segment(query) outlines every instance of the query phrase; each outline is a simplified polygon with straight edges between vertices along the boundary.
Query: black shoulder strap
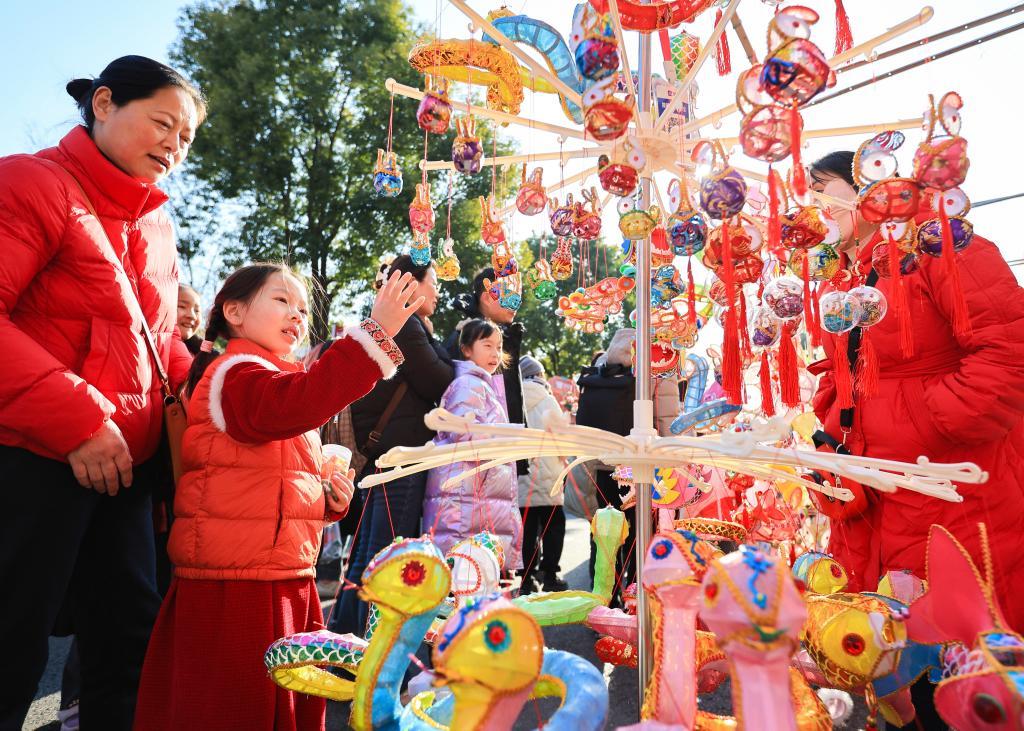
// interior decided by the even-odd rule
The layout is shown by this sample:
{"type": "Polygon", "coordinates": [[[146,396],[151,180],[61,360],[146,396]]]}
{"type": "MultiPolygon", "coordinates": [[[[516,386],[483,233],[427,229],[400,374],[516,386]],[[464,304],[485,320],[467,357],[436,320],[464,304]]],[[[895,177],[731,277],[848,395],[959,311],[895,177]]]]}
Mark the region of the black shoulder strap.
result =
{"type": "MultiPolygon", "coordinates": [[[[848,347],[847,351],[851,374],[855,374],[862,338],[862,327],[856,327],[850,333],[848,340],[848,347]]],[[[840,410],[840,425],[842,429],[847,430],[852,428],[854,419],[854,408],[840,410]]],[[[867,277],[865,284],[868,286],[873,286],[877,283],[879,276],[873,267],[867,277]]]]}

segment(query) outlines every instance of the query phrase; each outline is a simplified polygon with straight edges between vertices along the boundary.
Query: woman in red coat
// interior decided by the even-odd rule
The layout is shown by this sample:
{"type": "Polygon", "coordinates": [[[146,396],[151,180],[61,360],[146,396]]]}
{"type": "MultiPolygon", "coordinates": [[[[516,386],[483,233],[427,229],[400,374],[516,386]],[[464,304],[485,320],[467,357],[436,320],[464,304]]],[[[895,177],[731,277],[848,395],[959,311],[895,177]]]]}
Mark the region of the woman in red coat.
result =
{"type": "Polygon", "coordinates": [[[172,224],[160,208],[168,198],[156,185],[184,159],[206,109],[201,93],[173,69],[146,58],[130,55],[113,61],[96,80],[77,79],[66,86],[82,112],[84,124],[73,129],[54,149],[0,158],[0,329],[5,358],[0,359],[0,469],[5,486],[0,522],[0,645],[18,648],[17,658],[0,666],[0,730],[20,728],[47,660],[48,636],[65,601],[80,650],[82,680],[80,714],[83,728],[130,729],[139,674],[160,599],[156,591],[150,489],[160,476],[154,455],[162,430],[161,385],[141,334],[143,326],[151,330],[161,362],[174,385],[184,380],[190,358],[175,330],[178,274],[172,224]]]}
{"type": "MultiPolygon", "coordinates": [[[[832,524],[830,549],[852,574],[852,590],[873,590],[885,571],[908,570],[924,579],[926,540],[930,524],[944,525],[968,548],[979,568],[983,565],[977,524],[984,523],[992,550],[998,595],[1010,626],[1024,632],[1024,449],[1024,294],[994,243],[976,235],[968,247],[955,256],[970,320],[970,333],[957,335],[953,326],[954,291],[941,258],[921,254],[919,271],[905,276],[913,355],[904,355],[890,278],[879,278],[876,285],[889,299],[889,315],[863,333],[877,354],[880,379],[877,393],[867,397],[855,394],[854,422],[845,442],[854,454],[912,462],[922,455],[937,463],[974,462],[988,473],[988,482],[978,485],[957,484],[963,503],[950,503],[905,490],[889,494],[869,490],[870,505],[861,516],[832,524]]],[[[821,375],[814,408],[827,433],[842,440],[833,367],[836,337],[822,333],[827,360],[812,365],[810,370],[821,375]]],[[[852,152],[836,152],[821,159],[810,168],[815,190],[850,200],[857,199],[852,176],[852,152]]],[[[871,267],[871,249],[882,240],[877,228],[852,212],[836,214],[844,236],[843,253],[866,273],[871,267]]]]}

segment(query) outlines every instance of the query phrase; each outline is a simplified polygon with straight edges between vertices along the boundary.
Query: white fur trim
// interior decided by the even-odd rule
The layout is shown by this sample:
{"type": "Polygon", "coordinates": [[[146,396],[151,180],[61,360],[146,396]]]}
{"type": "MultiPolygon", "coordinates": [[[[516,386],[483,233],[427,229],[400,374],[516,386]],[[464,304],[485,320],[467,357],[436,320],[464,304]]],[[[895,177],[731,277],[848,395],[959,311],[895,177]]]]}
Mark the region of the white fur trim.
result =
{"type": "Polygon", "coordinates": [[[377,364],[381,371],[384,379],[390,379],[397,371],[397,367],[391,359],[375,341],[371,335],[360,327],[345,328],[343,336],[351,338],[359,344],[373,361],[377,364]]]}
{"type": "Polygon", "coordinates": [[[216,370],[211,377],[208,397],[210,417],[216,427],[222,432],[226,433],[226,424],[222,404],[222,394],[225,378],[229,369],[241,363],[257,363],[272,371],[281,371],[278,367],[261,357],[249,354],[235,354],[225,358],[216,364],[216,370]]]}

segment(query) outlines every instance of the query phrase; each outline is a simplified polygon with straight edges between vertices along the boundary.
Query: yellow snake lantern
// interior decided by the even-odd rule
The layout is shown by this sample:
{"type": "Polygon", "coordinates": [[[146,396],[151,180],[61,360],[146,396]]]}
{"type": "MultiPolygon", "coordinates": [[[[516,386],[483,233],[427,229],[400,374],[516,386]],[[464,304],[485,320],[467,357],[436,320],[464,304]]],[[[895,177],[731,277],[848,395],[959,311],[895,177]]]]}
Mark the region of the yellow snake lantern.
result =
{"type": "Polygon", "coordinates": [[[520,68],[513,55],[499,46],[471,39],[445,39],[424,41],[416,44],[409,53],[408,61],[413,68],[422,73],[442,77],[451,81],[487,86],[486,105],[490,109],[514,115],[519,113],[524,97],[520,68]]]}

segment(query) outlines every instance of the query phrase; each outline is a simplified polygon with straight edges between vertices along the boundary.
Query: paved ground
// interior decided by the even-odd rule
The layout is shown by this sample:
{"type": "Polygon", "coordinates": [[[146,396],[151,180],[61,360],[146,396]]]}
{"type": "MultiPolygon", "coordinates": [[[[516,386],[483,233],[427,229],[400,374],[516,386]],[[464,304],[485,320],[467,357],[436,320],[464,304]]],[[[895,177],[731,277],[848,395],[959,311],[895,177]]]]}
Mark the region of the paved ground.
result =
{"type": "MultiPolygon", "coordinates": [[[[546,645],[553,648],[570,651],[586,658],[602,669],[609,684],[610,708],[607,729],[637,722],[639,704],[636,671],[621,667],[604,666],[596,660],[593,649],[596,633],[582,626],[545,628],[546,645]]],[[[43,729],[57,731],[56,717],[59,699],[60,675],[70,642],[66,639],[50,638],[50,661],[24,729],[43,729]]],[[[567,523],[567,533],[561,566],[568,568],[564,575],[572,588],[588,589],[590,585],[587,569],[589,527],[583,519],[570,519],[567,523]]],[[[537,704],[527,703],[516,724],[515,729],[534,729],[555,710],[555,701],[547,700],[537,704]]],[[[731,703],[728,682],[714,693],[700,698],[700,707],[716,713],[730,713],[731,703]]],[[[346,704],[328,703],[327,729],[334,731],[348,728],[346,704]]],[[[846,728],[855,729],[863,727],[863,708],[859,709],[846,728]]],[[[329,611],[331,602],[325,602],[325,612],[329,611]]]]}

